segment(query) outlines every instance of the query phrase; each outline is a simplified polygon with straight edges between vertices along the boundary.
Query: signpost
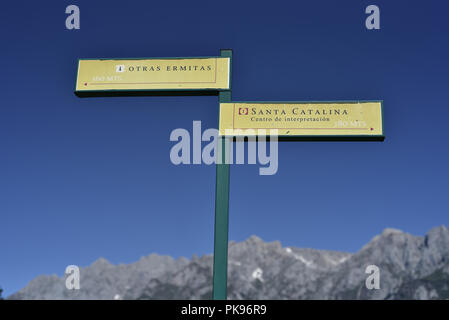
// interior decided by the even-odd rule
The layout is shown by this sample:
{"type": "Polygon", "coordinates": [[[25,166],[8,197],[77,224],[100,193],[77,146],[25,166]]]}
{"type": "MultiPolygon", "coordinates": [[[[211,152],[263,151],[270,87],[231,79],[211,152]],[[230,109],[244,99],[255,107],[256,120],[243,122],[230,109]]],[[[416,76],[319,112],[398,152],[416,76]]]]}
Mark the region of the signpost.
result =
{"type": "Polygon", "coordinates": [[[228,221],[229,213],[229,190],[230,168],[225,146],[226,140],[241,135],[245,136],[258,135],[258,130],[278,129],[279,140],[317,140],[334,141],[353,140],[384,141],[383,114],[383,103],[379,101],[340,101],[318,102],[236,102],[231,99],[232,50],[222,49],[220,57],[123,59],[79,59],[75,93],[78,96],[155,95],[218,95],[220,104],[219,117],[219,142],[216,170],[213,284],[213,300],[225,300],[227,296],[228,221]]]}
{"type": "Polygon", "coordinates": [[[133,59],[80,59],[78,63],[78,71],[75,92],[78,96],[113,95],[121,95],[142,94],[147,95],[159,93],[165,95],[179,93],[185,95],[189,92],[193,94],[216,94],[220,91],[231,89],[230,77],[231,67],[231,56],[222,56],[220,57],[183,58],[155,58],[133,59]]]}
{"type": "Polygon", "coordinates": [[[280,140],[384,140],[383,127],[382,101],[344,101],[324,102],[258,102],[242,102],[220,103],[220,114],[219,129],[220,135],[233,137],[241,135],[250,136],[252,131],[255,136],[259,129],[269,130],[277,129],[280,140]]]}

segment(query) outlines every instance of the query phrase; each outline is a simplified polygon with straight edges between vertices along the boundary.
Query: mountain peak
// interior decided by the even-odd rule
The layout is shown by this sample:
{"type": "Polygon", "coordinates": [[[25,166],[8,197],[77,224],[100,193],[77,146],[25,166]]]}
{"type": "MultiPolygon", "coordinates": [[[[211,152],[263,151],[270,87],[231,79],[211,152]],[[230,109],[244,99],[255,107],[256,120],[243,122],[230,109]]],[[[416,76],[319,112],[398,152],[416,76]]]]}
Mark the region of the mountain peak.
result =
{"type": "Polygon", "coordinates": [[[390,241],[392,238],[394,242],[395,240],[396,239],[400,239],[404,237],[394,237],[397,236],[403,236],[407,234],[401,230],[393,228],[385,228],[382,232],[382,233],[375,236],[366,244],[362,247],[361,251],[367,250],[367,249],[379,246],[378,242],[381,241],[390,241]]]}
{"type": "Polygon", "coordinates": [[[430,230],[427,234],[428,235],[442,235],[449,234],[449,230],[446,226],[442,225],[441,226],[435,227],[430,230]]]}
{"type": "Polygon", "coordinates": [[[382,233],[381,235],[383,236],[387,236],[395,234],[403,234],[405,233],[401,230],[393,228],[385,228],[382,233]]]}
{"type": "Polygon", "coordinates": [[[106,267],[113,266],[108,260],[102,257],[100,257],[100,258],[93,262],[91,266],[92,267],[106,267]]]}
{"type": "Polygon", "coordinates": [[[244,241],[246,242],[259,243],[263,243],[263,240],[259,237],[255,235],[251,235],[247,240],[244,241]]]}
{"type": "Polygon", "coordinates": [[[433,247],[442,248],[449,247],[449,230],[444,226],[441,226],[433,228],[425,235],[425,244],[429,247],[433,247]]]}

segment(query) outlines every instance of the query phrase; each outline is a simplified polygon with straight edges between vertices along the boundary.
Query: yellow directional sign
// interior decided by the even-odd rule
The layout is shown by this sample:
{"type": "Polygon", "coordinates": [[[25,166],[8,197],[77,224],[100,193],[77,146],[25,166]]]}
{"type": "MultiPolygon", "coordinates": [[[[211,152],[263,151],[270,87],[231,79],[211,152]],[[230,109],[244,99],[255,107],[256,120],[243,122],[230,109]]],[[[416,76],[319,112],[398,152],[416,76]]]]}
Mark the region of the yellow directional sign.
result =
{"type": "Polygon", "coordinates": [[[137,91],[169,91],[210,90],[214,91],[230,89],[230,72],[231,62],[229,57],[209,57],[205,58],[176,58],[154,59],[79,59],[75,93],[80,94],[92,92],[137,91]]]}
{"type": "Polygon", "coordinates": [[[340,102],[243,102],[221,103],[220,108],[219,134],[223,136],[243,136],[262,135],[265,129],[268,136],[270,129],[277,129],[280,137],[303,139],[320,139],[345,140],[349,139],[362,140],[384,140],[382,113],[382,101],[376,101],[364,102],[360,101],[350,102],[340,102]]]}

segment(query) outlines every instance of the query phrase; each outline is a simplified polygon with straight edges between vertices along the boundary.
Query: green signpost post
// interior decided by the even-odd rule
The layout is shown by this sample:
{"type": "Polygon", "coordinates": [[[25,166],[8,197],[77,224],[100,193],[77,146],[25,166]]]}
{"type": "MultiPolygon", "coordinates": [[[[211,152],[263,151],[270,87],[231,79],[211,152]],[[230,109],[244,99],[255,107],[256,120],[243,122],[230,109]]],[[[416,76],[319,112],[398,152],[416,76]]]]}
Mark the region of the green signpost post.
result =
{"type": "Polygon", "coordinates": [[[218,57],[172,58],[118,59],[79,59],[75,94],[80,97],[130,95],[219,95],[219,116],[218,123],[219,131],[216,174],[213,281],[213,300],[227,300],[227,276],[230,169],[229,153],[226,146],[228,140],[240,135],[242,129],[277,129],[282,140],[324,140],[329,141],[358,140],[384,140],[383,125],[382,102],[378,101],[322,102],[233,102],[231,85],[232,71],[232,49],[222,49],[218,57]]]}
{"type": "MultiPolygon", "coordinates": [[[[229,205],[230,170],[230,165],[227,157],[229,156],[226,151],[226,141],[227,137],[222,137],[219,137],[219,151],[217,156],[221,160],[216,165],[216,182],[215,205],[214,247],[213,282],[213,299],[218,300],[225,300],[227,296],[227,268],[228,246],[229,205]]],[[[220,93],[220,102],[226,102],[230,101],[230,92],[220,93]]]]}

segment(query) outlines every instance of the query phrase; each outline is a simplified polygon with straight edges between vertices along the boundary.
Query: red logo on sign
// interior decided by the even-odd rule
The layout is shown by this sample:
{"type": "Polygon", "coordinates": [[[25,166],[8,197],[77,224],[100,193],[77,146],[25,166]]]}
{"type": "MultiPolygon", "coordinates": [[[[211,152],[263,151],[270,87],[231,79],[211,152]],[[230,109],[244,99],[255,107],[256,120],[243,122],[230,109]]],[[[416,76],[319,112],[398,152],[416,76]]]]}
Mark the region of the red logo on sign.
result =
{"type": "Polygon", "coordinates": [[[248,108],[239,108],[239,115],[248,115],[248,108]]]}

